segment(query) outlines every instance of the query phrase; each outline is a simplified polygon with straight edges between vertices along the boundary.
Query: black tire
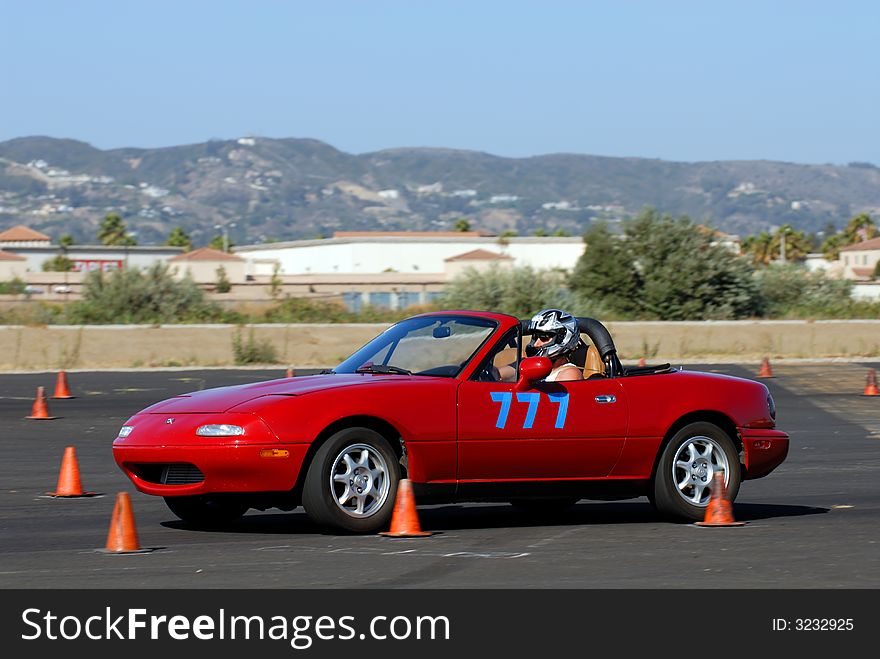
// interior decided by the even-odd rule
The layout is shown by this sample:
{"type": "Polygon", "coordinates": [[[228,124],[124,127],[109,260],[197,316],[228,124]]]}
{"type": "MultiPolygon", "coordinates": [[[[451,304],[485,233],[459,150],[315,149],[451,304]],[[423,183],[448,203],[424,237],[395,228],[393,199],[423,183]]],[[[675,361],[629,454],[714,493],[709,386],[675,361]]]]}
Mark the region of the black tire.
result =
{"type": "Polygon", "coordinates": [[[723,459],[726,464],[726,485],[729,499],[733,501],[736,497],[741,481],[741,467],[737,450],[730,436],[716,425],[706,422],[694,422],[680,429],[665,447],[658,463],[649,500],[661,515],[681,521],[700,521],[704,519],[713,473],[719,470],[723,459]],[[677,467],[673,472],[673,463],[681,450],[680,458],[687,457],[691,459],[676,461],[689,463],[686,468],[677,467]],[[712,445],[711,454],[698,454],[697,450],[712,445]],[[688,445],[694,448],[694,452],[688,452],[688,445]]]}
{"type": "Polygon", "coordinates": [[[374,533],[389,526],[400,477],[400,466],[398,457],[384,437],[370,428],[352,427],[337,432],[321,445],[308,467],[303,487],[302,503],[308,516],[320,526],[333,530],[354,533],[374,533]],[[344,455],[355,456],[355,469],[345,462],[344,455]],[[350,475],[347,490],[345,480],[333,480],[350,475]],[[364,492],[356,489],[361,484],[364,492]]]}
{"type": "Polygon", "coordinates": [[[545,498],[528,498],[511,500],[510,504],[516,508],[519,512],[529,515],[553,515],[563,513],[576,504],[579,499],[572,497],[549,497],[545,498]]]}
{"type": "Polygon", "coordinates": [[[164,497],[164,501],[173,514],[186,523],[196,526],[215,526],[228,524],[237,520],[247,512],[249,506],[234,496],[223,496],[197,495],[193,496],[164,497]]]}

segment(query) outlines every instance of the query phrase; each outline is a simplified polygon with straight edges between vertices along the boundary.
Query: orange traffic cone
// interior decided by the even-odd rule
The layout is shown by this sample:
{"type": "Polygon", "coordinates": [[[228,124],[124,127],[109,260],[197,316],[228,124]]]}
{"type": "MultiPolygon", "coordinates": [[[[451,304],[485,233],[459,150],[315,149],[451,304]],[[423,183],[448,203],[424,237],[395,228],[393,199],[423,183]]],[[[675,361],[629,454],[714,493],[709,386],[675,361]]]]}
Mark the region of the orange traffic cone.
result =
{"type": "Polygon", "coordinates": [[[728,495],[724,481],[724,477],[722,472],[716,472],[713,478],[711,489],[711,494],[703,522],[696,522],[696,526],[711,527],[744,526],[744,522],[738,522],[734,520],[731,503],[728,498],[728,495]]]}
{"type": "Polygon", "coordinates": [[[30,419],[47,420],[57,419],[59,417],[50,416],[49,413],[47,400],[44,387],[40,386],[37,389],[35,400],[32,407],[32,414],[24,418],[30,419]]]}
{"type": "Polygon", "coordinates": [[[878,390],[876,379],[876,373],[875,369],[868,369],[866,385],[863,394],[865,396],[880,396],[880,390],[878,390]]]}
{"type": "Polygon", "coordinates": [[[67,377],[65,371],[61,370],[57,375],[55,391],[52,398],[57,399],[70,399],[75,397],[70,394],[68,386],[67,377]]]}
{"type": "Polygon", "coordinates": [[[55,493],[50,491],[47,495],[53,497],[87,497],[94,496],[95,492],[84,492],[82,488],[79,469],[74,446],[66,447],[63,455],[61,467],[55,493]]]}
{"type": "Polygon", "coordinates": [[[294,377],[294,371],[292,368],[288,368],[286,372],[286,376],[287,378],[291,378],[294,377]]]}
{"type": "Polygon", "coordinates": [[[643,357],[639,359],[638,364],[639,367],[643,367],[646,366],[646,359],[643,357]]]}
{"type": "Polygon", "coordinates": [[[119,492],[117,497],[112,516],[106,544],[105,552],[117,554],[128,553],[145,553],[153,550],[140,548],[129,495],[125,492],[119,492]]]}
{"type": "Polygon", "coordinates": [[[772,371],[768,358],[764,357],[757,377],[762,378],[770,378],[774,377],[772,371]]]}
{"type": "Polygon", "coordinates": [[[380,535],[391,537],[424,537],[432,535],[432,532],[422,531],[418,520],[414,496],[412,490],[412,485],[410,479],[402,479],[398,485],[398,489],[392,516],[391,527],[389,531],[380,533],[380,535]]]}

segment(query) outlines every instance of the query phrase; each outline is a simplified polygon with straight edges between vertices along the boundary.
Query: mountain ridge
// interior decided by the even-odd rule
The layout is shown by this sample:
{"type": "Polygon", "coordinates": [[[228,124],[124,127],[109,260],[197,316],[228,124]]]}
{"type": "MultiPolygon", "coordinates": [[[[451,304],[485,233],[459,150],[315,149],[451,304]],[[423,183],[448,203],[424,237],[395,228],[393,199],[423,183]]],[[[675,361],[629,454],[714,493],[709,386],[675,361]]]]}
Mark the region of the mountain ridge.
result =
{"type": "Polygon", "coordinates": [[[880,169],[868,163],[805,164],[768,160],[716,160],[688,162],[652,158],[600,156],[565,152],[514,158],[478,151],[437,147],[398,147],[358,154],[347,153],[317,139],[245,137],[155,148],[127,147],[102,150],[80,140],[33,135],[0,142],[0,230],[22,223],[54,236],[71,232],[78,242],[92,242],[101,218],[109,212],[121,213],[141,244],[162,243],[173,226],[182,226],[198,244],[205,244],[224,224],[236,244],[331,235],[335,230],[448,230],[463,216],[475,228],[499,232],[513,230],[522,235],[560,230],[578,236],[595,220],[618,221],[649,205],[674,215],[686,214],[717,229],[746,235],[787,223],[807,232],[818,232],[831,222],[839,228],[856,212],[880,212],[880,169]]]}

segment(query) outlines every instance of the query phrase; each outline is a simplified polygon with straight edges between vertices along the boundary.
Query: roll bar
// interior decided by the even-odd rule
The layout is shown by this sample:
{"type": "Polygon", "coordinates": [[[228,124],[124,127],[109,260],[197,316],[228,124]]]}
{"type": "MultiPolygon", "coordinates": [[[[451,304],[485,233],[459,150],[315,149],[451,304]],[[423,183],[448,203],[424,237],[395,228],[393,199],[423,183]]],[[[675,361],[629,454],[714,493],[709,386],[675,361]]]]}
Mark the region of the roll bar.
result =
{"type": "MultiPolygon", "coordinates": [[[[595,319],[584,317],[577,317],[578,324],[580,332],[586,334],[599,353],[605,365],[605,374],[609,377],[617,377],[627,374],[617,355],[615,346],[610,334],[601,322],[595,319]]],[[[531,334],[528,331],[530,319],[520,320],[521,330],[523,335],[531,334]]]]}

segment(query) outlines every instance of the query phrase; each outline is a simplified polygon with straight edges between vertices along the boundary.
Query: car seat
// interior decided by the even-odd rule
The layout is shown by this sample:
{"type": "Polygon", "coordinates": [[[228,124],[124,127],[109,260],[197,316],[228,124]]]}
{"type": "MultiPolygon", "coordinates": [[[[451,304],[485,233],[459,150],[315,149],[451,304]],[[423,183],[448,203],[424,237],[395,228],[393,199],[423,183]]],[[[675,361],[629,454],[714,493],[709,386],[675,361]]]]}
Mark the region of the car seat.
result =
{"type": "Polygon", "coordinates": [[[584,379],[588,379],[592,377],[604,377],[605,373],[605,365],[597,349],[592,344],[587,348],[583,372],[584,379]]]}

